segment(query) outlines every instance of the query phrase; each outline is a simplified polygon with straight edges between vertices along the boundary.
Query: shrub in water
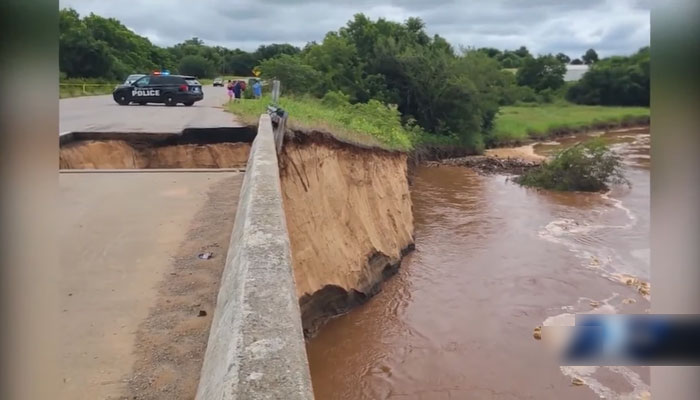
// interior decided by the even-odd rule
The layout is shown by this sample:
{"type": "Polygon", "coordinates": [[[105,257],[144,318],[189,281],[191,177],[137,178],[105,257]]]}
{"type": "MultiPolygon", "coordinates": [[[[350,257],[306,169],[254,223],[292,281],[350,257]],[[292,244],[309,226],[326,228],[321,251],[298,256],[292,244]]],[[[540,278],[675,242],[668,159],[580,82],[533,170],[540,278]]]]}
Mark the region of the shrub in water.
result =
{"type": "Polygon", "coordinates": [[[630,184],[624,175],[622,158],[612,150],[600,139],[594,139],[586,142],[577,144],[558,153],[552,160],[537,167],[516,178],[516,182],[522,185],[562,191],[597,191],[606,190],[609,184],[630,184]]]}

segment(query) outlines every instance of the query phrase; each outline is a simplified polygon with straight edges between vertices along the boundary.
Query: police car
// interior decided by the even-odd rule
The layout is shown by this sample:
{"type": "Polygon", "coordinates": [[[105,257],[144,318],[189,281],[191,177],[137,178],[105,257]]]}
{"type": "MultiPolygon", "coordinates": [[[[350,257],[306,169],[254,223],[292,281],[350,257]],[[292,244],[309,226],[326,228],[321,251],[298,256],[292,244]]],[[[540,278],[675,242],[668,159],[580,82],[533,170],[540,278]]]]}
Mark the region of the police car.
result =
{"type": "Polygon", "coordinates": [[[133,102],[142,105],[149,103],[163,103],[167,106],[174,106],[180,103],[191,107],[194,103],[203,99],[202,85],[193,76],[175,75],[170,75],[167,71],[157,72],[144,76],[130,84],[119,85],[113,92],[113,97],[116,102],[121,105],[128,105],[133,102]]]}

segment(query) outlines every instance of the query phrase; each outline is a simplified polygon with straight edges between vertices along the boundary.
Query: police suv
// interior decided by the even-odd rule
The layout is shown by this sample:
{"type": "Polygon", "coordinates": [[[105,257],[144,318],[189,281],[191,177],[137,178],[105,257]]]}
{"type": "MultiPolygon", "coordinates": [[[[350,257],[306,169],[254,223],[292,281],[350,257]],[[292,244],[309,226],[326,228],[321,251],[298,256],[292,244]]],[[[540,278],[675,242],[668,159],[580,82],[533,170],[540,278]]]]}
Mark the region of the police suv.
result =
{"type": "Polygon", "coordinates": [[[163,103],[167,106],[174,106],[181,102],[186,106],[192,106],[194,103],[203,99],[202,85],[193,76],[173,75],[166,73],[155,72],[150,75],[146,75],[130,84],[119,85],[113,92],[113,97],[116,102],[121,105],[128,105],[133,102],[142,105],[149,103],[163,103]]]}

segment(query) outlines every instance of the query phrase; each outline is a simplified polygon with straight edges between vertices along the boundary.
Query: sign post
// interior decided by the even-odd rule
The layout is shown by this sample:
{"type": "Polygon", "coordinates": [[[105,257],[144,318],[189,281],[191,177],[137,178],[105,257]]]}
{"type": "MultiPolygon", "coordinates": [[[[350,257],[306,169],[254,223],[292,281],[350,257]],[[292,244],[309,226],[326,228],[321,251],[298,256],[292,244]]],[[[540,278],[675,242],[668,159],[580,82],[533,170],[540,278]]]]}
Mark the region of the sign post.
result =
{"type": "Polygon", "coordinates": [[[277,108],[278,104],[280,93],[280,81],[278,80],[273,80],[272,85],[272,90],[271,94],[272,98],[272,104],[277,108]]]}

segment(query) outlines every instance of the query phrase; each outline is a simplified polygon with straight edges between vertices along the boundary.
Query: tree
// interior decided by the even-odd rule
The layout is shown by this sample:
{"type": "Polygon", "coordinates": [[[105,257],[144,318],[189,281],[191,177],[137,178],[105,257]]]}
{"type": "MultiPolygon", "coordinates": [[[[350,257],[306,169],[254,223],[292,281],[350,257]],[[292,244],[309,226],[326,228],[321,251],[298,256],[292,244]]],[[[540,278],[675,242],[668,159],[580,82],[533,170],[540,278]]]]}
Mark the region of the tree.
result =
{"type": "Polygon", "coordinates": [[[597,53],[594,49],[590,48],[592,49],[588,49],[582,57],[583,62],[587,65],[593,64],[597,62],[599,58],[598,57],[597,53]]]}
{"type": "Polygon", "coordinates": [[[528,58],[532,57],[531,53],[529,51],[525,46],[521,46],[521,47],[513,52],[516,55],[521,58],[528,58]]]}
{"type": "Polygon", "coordinates": [[[72,9],[62,9],[59,13],[59,70],[68,77],[102,78],[112,80],[119,80],[124,79],[126,75],[133,73],[145,73],[156,68],[172,68],[174,63],[168,52],[152,44],[148,39],[138,35],[131,31],[114,18],[105,18],[92,14],[81,19],[78,13],[72,9]]]}
{"type": "Polygon", "coordinates": [[[183,57],[180,62],[178,68],[179,73],[185,75],[191,75],[200,78],[205,78],[212,77],[215,73],[215,68],[210,61],[203,57],[198,55],[191,55],[183,57]]]}
{"type": "Polygon", "coordinates": [[[570,57],[563,53],[558,53],[555,57],[562,62],[562,63],[567,64],[571,61],[570,57]]]}
{"type": "Polygon", "coordinates": [[[236,49],[225,56],[226,71],[239,76],[246,76],[250,74],[252,69],[259,63],[254,54],[238,49],[236,49]]]}
{"type": "Polygon", "coordinates": [[[285,43],[281,44],[274,43],[269,45],[260,45],[254,54],[257,60],[260,61],[276,57],[283,54],[294,55],[299,53],[300,49],[290,44],[285,43]]]}
{"type": "Polygon", "coordinates": [[[571,65],[582,65],[583,63],[580,59],[576,58],[571,61],[571,65]]]}
{"type": "Polygon", "coordinates": [[[566,71],[566,65],[558,59],[550,54],[547,55],[541,56],[534,58],[529,58],[525,60],[523,64],[518,70],[516,74],[516,80],[519,85],[524,86],[528,86],[539,92],[546,89],[550,89],[555,90],[564,85],[564,75],[566,71]]]}
{"type": "Polygon", "coordinates": [[[498,58],[502,53],[501,51],[495,48],[480,48],[476,50],[487,55],[488,57],[493,58],[498,58]]]}
{"type": "Polygon", "coordinates": [[[650,52],[649,47],[644,47],[632,56],[626,57],[616,56],[602,59],[591,67],[576,84],[569,88],[566,95],[568,100],[579,104],[602,105],[649,106],[650,96],[650,52]]]}
{"type": "Polygon", "coordinates": [[[276,57],[262,61],[259,66],[261,73],[262,79],[277,79],[281,81],[282,90],[286,93],[314,93],[317,89],[322,78],[321,73],[302,61],[300,57],[287,54],[283,54],[276,57]]]}
{"type": "Polygon", "coordinates": [[[336,32],[329,32],[321,44],[308,48],[303,59],[312,67],[323,74],[322,85],[323,91],[340,91],[350,96],[352,102],[369,100],[369,95],[365,92],[363,73],[364,62],[360,59],[356,47],[346,38],[342,37],[336,32]]]}

